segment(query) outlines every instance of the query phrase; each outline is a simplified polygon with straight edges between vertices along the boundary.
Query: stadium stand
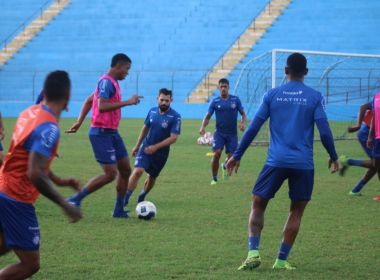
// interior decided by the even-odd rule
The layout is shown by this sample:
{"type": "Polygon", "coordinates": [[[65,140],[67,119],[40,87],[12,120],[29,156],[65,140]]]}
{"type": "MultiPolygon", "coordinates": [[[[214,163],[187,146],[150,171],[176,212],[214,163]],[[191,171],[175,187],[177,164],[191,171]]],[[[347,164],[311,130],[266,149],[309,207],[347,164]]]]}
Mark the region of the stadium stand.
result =
{"type": "MultiPolygon", "coordinates": [[[[380,54],[380,38],[374,35],[380,23],[380,2],[375,0],[360,2],[353,0],[321,1],[304,0],[294,0],[283,15],[278,20],[258,42],[251,51],[232,72],[229,78],[234,83],[245,64],[254,58],[273,49],[288,49],[333,52],[355,53],[376,54],[380,54]],[[335,20],[338,15],[340,20],[335,20]]],[[[331,71],[330,77],[340,77],[345,76],[346,78],[355,77],[359,80],[363,75],[368,77],[368,73],[360,70],[364,68],[370,69],[371,67],[368,62],[362,61],[358,63],[353,60],[343,61],[338,68],[347,70],[331,71]]],[[[310,71],[307,77],[309,83],[314,84],[323,76],[315,71],[310,71]]],[[[318,59],[310,59],[309,69],[319,69],[324,62],[326,66],[326,62],[318,59]]],[[[333,65],[338,59],[331,59],[330,65],[333,65]]],[[[336,100],[342,100],[342,94],[336,100]]],[[[357,99],[358,103],[364,100],[357,99]]]]}
{"type": "Polygon", "coordinates": [[[207,69],[211,67],[252,20],[252,14],[255,14],[266,4],[267,0],[252,1],[242,0],[236,6],[233,1],[220,2],[216,0],[204,1],[199,0],[179,1],[162,0],[130,1],[108,2],[103,0],[79,1],[72,0],[70,5],[35,38],[1,69],[0,76],[0,99],[9,102],[20,100],[33,101],[38,93],[42,83],[42,79],[48,71],[58,68],[68,70],[73,78],[73,101],[81,102],[93,89],[100,74],[107,70],[111,56],[117,52],[125,52],[133,59],[132,72],[122,86],[126,96],[137,90],[148,100],[155,102],[155,97],[159,88],[164,87],[174,88],[175,100],[184,104],[188,93],[201,78],[207,69]],[[15,94],[7,95],[11,91],[15,94]]]}
{"type": "MultiPolygon", "coordinates": [[[[33,12],[37,11],[47,0],[30,0],[26,1],[22,0],[14,0],[10,1],[0,1],[0,8],[1,12],[0,23],[0,42],[2,42],[10,36],[13,35],[13,36],[18,34],[13,34],[16,29],[23,24],[28,23],[28,20],[32,20],[31,16],[33,12]]],[[[2,45],[3,48],[3,42],[2,45]]]]}
{"type": "MultiPolygon", "coordinates": [[[[13,58],[0,68],[0,100],[3,105],[1,109],[33,102],[40,90],[43,78],[49,70],[64,69],[70,72],[73,82],[73,99],[74,107],[70,113],[71,117],[76,115],[84,98],[92,91],[100,74],[107,70],[111,56],[117,52],[125,52],[133,59],[132,72],[121,85],[125,97],[137,91],[146,97],[142,105],[130,110],[130,116],[143,117],[147,108],[154,104],[157,90],[161,87],[168,87],[174,89],[175,107],[182,106],[186,112],[183,116],[200,117],[208,106],[185,105],[185,101],[187,96],[201,80],[204,75],[218,60],[266,4],[268,0],[249,1],[213,0],[206,1],[200,0],[176,1],[167,0],[119,1],[110,2],[105,0],[71,0],[71,4],[13,58]]],[[[240,70],[247,61],[274,48],[279,48],[366,53],[380,53],[379,38],[376,31],[380,23],[380,2],[373,0],[362,2],[351,0],[324,1],[302,0],[293,0],[287,9],[259,40],[247,57],[242,60],[229,77],[232,86],[236,80],[240,70]],[[340,14],[341,21],[334,20],[340,14]],[[346,28],[349,21],[351,28],[346,28]]],[[[1,1],[1,7],[12,7],[13,3],[25,2],[24,1],[1,1]]],[[[32,0],[26,2],[41,5],[42,1],[32,0]]],[[[28,17],[20,11],[20,17],[28,17]]],[[[12,112],[18,112],[17,106],[12,112]]],[[[19,9],[8,12],[16,13],[19,9]]]]}

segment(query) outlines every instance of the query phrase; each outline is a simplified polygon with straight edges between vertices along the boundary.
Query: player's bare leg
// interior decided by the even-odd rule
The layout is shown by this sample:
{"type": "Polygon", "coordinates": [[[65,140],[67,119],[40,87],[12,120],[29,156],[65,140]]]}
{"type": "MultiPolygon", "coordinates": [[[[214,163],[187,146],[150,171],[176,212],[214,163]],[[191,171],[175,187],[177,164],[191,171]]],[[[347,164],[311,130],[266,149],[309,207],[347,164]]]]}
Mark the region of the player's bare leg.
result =
{"type": "Polygon", "coordinates": [[[238,269],[239,270],[245,270],[257,268],[261,264],[261,260],[259,252],[259,240],[261,232],[264,226],[264,217],[265,211],[269,201],[260,197],[254,195],[252,199],[252,204],[248,224],[248,233],[250,242],[249,247],[248,257],[238,269]]]}
{"type": "Polygon", "coordinates": [[[154,186],[156,181],[156,178],[155,178],[150,175],[147,176],[149,177],[145,180],[144,184],[144,188],[142,192],[140,193],[138,198],[138,202],[140,202],[144,201],[146,196],[151,190],[154,186]]]}
{"type": "Polygon", "coordinates": [[[5,244],[4,236],[1,230],[0,233],[0,256],[1,256],[9,252],[11,250],[7,248],[5,244]]]}
{"type": "Polygon", "coordinates": [[[222,151],[223,150],[215,150],[212,159],[211,163],[212,177],[211,185],[215,185],[217,182],[217,178],[219,167],[219,163],[222,151]]]}
{"type": "Polygon", "coordinates": [[[140,179],[144,172],[144,169],[139,167],[135,167],[132,172],[131,176],[129,178],[128,184],[128,188],[126,194],[124,204],[126,206],[128,204],[130,196],[131,196],[133,192],[136,188],[138,184],[139,179],[140,179]]]}
{"type": "Polygon", "coordinates": [[[118,160],[117,165],[118,173],[116,187],[117,193],[115,205],[112,217],[117,218],[128,218],[128,214],[127,211],[124,211],[124,207],[125,197],[128,185],[129,178],[131,173],[131,169],[129,159],[128,157],[121,158],[123,159],[118,160]]]}
{"type": "Polygon", "coordinates": [[[104,173],[100,175],[94,177],[88,181],[84,188],[79,192],[69,198],[68,201],[78,207],[80,207],[81,201],[88,195],[96,191],[101,188],[105,185],[111,182],[116,178],[117,174],[117,168],[116,164],[102,164],[101,166],[103,170],[104,173]]]}
{"type": "Polygon", "coordinates": [[[129,178],[131,174],[131,168],[128,156],[123,158],[117,162],[117,166],[118,172],[116,190],[117,188],[117,193],[124,196],[126,192],[127,191],[129,178]]]}
{"type": "Polygon", "coordinates": [[[284,227],[283,234],[283,238],[279,252],[278,257],[275,262],[272,269],[279,269],[292,270],[296,268],[290,264],[287,260],[288,255],[293,245],[299,231],[303,214],[306,207],[309,201],[292,201],[290,207],[289,215],[284,227]]]}
{"type": "Polygon", "coordinates": [[[25,279],[31,276],[37,272],[40,268],[40,260],[39,251],[33,251],[13,250],[18,257],[20,261],[19,263],[6,267],[0,271],[0,279],[4,280],[9,279],[25,279]]]}

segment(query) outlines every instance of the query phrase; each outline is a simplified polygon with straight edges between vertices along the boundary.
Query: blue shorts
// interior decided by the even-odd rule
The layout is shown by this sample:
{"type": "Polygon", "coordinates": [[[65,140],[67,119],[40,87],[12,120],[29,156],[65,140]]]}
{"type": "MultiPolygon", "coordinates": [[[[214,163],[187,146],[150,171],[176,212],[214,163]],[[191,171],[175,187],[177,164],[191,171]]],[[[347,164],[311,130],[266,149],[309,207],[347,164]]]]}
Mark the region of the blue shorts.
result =
{"type": "Polygon", "coordinates": [[[6,247],[10,249],[16,249],[32,251],[39,250],[40,240],[40,231],[34,207],[32,204],[19,202],[14,200],[3,193],[0,192],[0,230],[3,233],[6,247]]]}
{"type": "Polygon", "coordinates": [[[213,151],[218,150],[223,150],[224,146],[226,147],[226,153],[233,153],[236,149],[238,145],[238,139],[237,134],[227,134],[216,131],[213,136],[213,142],[212,147],[213,151]]]}
{"type": "Polygon", "coordinates": [[[148,174],[154,178],[157,178],[165,165],[169,154],[162,154],[158,153],[151,155],[144,153],[143,148],[140,148],[140,149],[136,157],[134,166],[136,167],[143,168],[148,174]]]}
{"type": "Polygon", "coordinates": [[[91,133],[89,136],[95,157],[98,162],[102,164],[114,164],[121,159],[129,155],[128,154],[126,148],[122,139],[120,135],[116,131],[116,133],[92,135],[91,133]]]}
{"type": "Polygon", "coordinates": [[[380,157],[380,139],[375,139],[373,143],[373,148],[372,152],[373,154],[373,158],[379,159],[380,157]]]}
{"type": "Polygon", "coordinates": [[[280,188],[283,183],[286,179],[288,180],[289,192],[288,191],[289,197],[292,201],[310,201],[313,189],[314,179],[314,169],[300,169],[290,168],[276,167],[265,165],[264,166],[258,177],[253,189],[252,193],[255,195],[268,200],[274,197],[276,193],[280,188]]]}

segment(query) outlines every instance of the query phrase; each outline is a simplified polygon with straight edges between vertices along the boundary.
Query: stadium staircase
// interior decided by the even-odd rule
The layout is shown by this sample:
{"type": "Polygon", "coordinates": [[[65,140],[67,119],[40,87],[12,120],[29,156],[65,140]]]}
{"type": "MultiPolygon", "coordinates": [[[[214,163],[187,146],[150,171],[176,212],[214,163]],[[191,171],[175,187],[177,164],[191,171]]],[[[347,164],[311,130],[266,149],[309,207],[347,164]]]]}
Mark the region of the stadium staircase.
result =
{"type": "Polygon", "coordinates": [[[211,96],[213,91],[217,89],[217,84],[219,79],[228,76],[230,73],[236,66],[251,50],[259,39],[264,35],[267,30],[282,13],[285,8],[290,4],[291,0],[271,0],[263,10],[258,15],[236,41],[232,45],[230,49],[226,52],[206,75],[192,93],[187,99],[188,103],[204,103],[209,101],[209,97],[211,96]]]}
{"type": "Polygon", "coordinates": [[[11,58],[28,42],[34,37],[56,16],[70,3],[70,0],[57,0],[52,3],[47,9],[41,12],[40,16],[27,25],[26,25],[24,29],[7,44],[3,48],[0,52],[0,66],[5,64],[11,58]]]}

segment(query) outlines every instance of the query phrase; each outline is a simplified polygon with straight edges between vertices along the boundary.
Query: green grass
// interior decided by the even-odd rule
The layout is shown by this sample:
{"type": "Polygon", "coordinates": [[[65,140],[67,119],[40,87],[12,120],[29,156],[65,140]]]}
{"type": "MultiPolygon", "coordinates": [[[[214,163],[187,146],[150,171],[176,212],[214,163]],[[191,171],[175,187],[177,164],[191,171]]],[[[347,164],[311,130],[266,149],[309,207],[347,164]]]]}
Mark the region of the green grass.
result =
{"type": "MultiPolygon", "coordinates": [[[[41,229],[41,270],[32,279],[291,279],[377,279],[380,254],[380,228],[379,203],[372,201],[372,197],[380,193],[379,183],[376,178],[365,187],[362,197],[351,197],[347,195],[365,170],[351,167],[344,178],[331,174],[327,168],[327,154],[318,141],[315,145],[315,185],[313,198],[305,213],[300,232],[290,256],[290,262],[298,266],[297,271],[272,271],[271,267],[276,257],[289,205],[286,184],[268,206],[261,244],[262,266],[255,271],[241,272],[236,270],[247,255],[247,222],[251,199],[251,188],[265,160],[267,147],[252,147],[245,154],[238,174],[214,187],[210,186],[210,158],[204,156],[211,148],[196,145],[200,120],[184,120],[180,139],[172,148],[168,162],[157,182],[155,189],[146,198],[156,204],[158,210],[157,218],[149,222],[138,220],[134,214],[127,220],[116,220],[111,218],[115,194],[114,184],[109,184],[83,201],[82,207],[84,218],[78,224],[69,224],[59,208],[43,197],[38,200],[36,207],[41,229]]],[[[56,174],[75,176],[84,183],[93,176],[99,173],[100,169],[93,157],[87,135],[88,121],[76,135],[62,134],[59,152],[61,158],[55,160],[52,168],[56,174]]],[[[129,149],[133,148],[143,120],[123,120],[120,131],[129,149]]],[[[336,143],[338,152],[357,157],[365,157],[356,141],[340,141],[336,143]]],[[[7,137],[3,144],[7,148],[14,119],[4,119],[7,137]]],[[[15,254],[11,253],[0,259],[0,267],[16,262],[15,254]]],[[[130,202],[131,211],[136,204],[137,195],[143,182],[144,177],[130,202]]],[[[68,128],[73,120],[63,119],[61,123],[62,129],[68,128]]],[[[72,191],[68,189],[60,189],[65,196],[71,195],[72,191]]],[[[210,123],[209,130],[214,126],[210,123]]]]}

